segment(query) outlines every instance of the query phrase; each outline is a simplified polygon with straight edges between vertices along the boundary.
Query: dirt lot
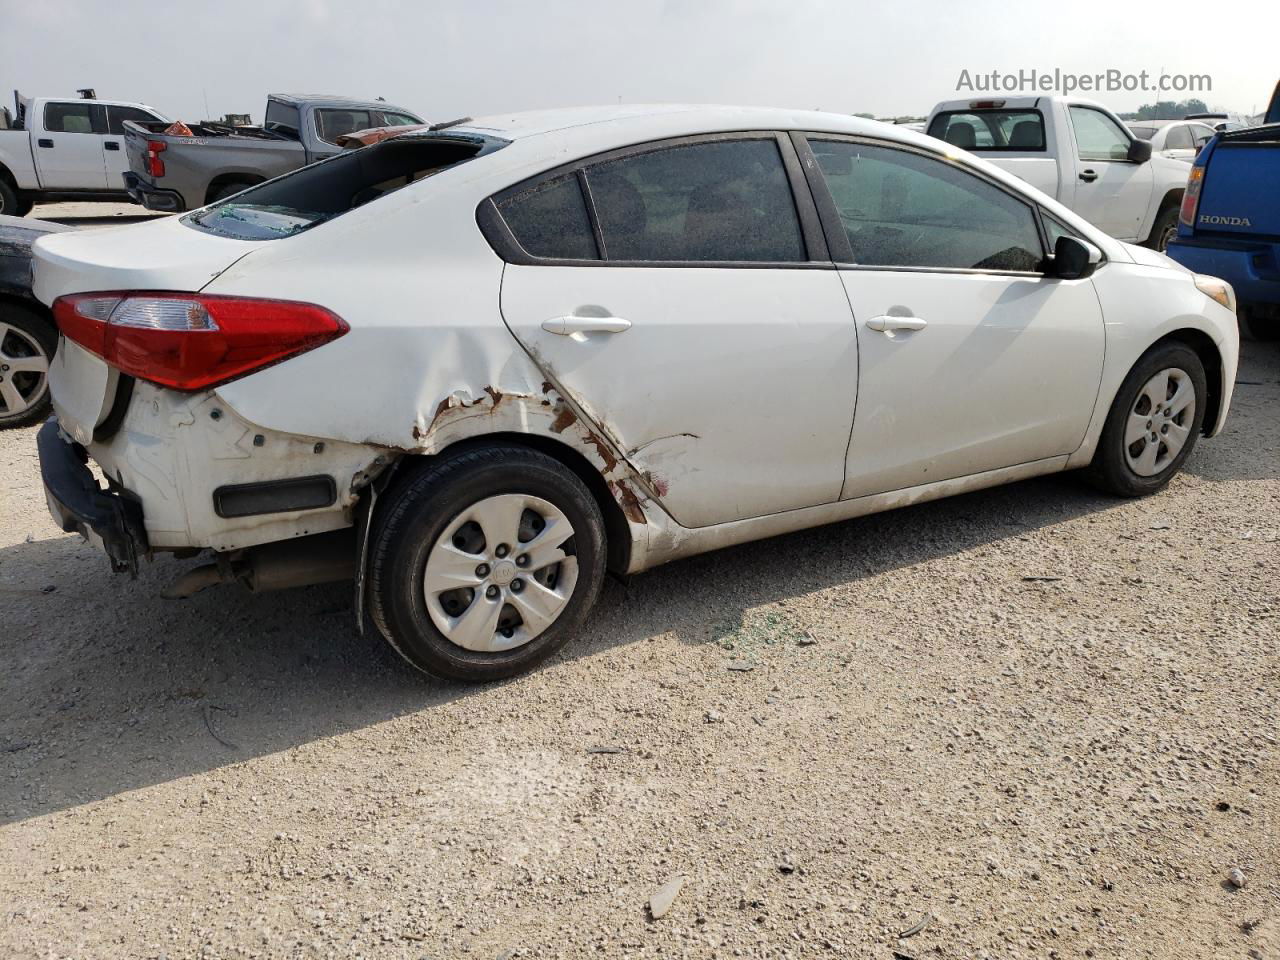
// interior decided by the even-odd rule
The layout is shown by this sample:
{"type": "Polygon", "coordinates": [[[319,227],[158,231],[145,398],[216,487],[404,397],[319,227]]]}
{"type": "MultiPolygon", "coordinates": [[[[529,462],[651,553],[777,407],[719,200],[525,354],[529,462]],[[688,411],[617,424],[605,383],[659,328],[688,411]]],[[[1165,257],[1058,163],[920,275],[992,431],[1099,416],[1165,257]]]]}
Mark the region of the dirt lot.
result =
{"type": "Polygon", "coordinates": [[[0,435],[0,955],[8,957],[739,957],[1280,958],[1280,656],[1280,344],[1249,351],[1227,435],[1202,445],[1165,495],[1129,503],[1097,496],[1067,477],[1034,481],[708,555],[608,586],[581,640],[537,674],[493,687],[466,688],[419,680],[354,633],[347,589],[317,588],[261,597],[224,586],[182,603],[160,600],[159,587],[192,562],[158,561],[135,582],[110,575],[102,556],[51,526],[39,491],[32,430],[0,435]],[[649,919],[648,897],[674,876],[685,881],[667,916],[649,919]]]}

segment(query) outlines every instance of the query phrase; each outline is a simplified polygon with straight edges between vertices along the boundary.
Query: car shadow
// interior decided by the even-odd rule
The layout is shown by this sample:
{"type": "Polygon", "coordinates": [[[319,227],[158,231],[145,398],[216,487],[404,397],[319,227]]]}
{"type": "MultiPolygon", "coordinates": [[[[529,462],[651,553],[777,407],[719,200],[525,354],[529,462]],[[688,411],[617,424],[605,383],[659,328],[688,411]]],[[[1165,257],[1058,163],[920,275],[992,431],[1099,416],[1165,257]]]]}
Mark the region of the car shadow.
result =
{"type": "MultiPolygon", "coordinates": [[[[102,554],[72,536],[56,536],[44,517],[33,517],[29,540],[0,549],[0,796],[0,824],[18,821],[293,748],[414,713],[426,715],[455,700],[474,697],[478,709],[492,709],[492,694],[528,681],[519,677],[495,688],[457,685],[419,676],[400,663],[378,637],[359,637],[353,623],[351,588],[344,584],[257,595],[233,586],[213,588],[185,601],[165,601],[158,591],[194,561],[161,560],[145,565],[136,581],[109,574],[102,554]]],[[[580,636],[543,670],[571,669],[573,662],[668,633],[689,644],[724,643],[749,623],[756,608],[927,562],[1119,507],[1123,502],[1094,492],[1071,475],[1036,479],[760,541],[680,561],[621,582],[610,580],[580,636]]],[[[1197,446],[1180,486],[1275,477],[1280,466],[1280,350],[1253,351],[1242,365],[1241,379],[1261,383],[1253,397],[1240,387],[1241,402],[1224,436],[1197,446]]]]}

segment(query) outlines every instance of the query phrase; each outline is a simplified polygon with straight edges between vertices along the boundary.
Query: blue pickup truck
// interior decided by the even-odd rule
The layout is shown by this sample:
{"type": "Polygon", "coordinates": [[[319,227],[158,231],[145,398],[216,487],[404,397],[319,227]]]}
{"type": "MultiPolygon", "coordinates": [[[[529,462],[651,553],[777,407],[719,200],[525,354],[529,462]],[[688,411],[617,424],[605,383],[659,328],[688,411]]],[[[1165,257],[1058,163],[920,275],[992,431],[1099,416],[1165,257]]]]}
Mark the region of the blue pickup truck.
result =
{"type": "Polygon", "coordinates": [[[1239,319],[1242,338],[1271,339],[1280,336],[1280,87],[1278,83],[1263,125],[1219,133],[1204,146],[1194,161],[1181,205],[1177,236],[1167,245],[1167,255],[1192,270],[1224,279],[1234,287],[1239,304],[1239,319]]]}

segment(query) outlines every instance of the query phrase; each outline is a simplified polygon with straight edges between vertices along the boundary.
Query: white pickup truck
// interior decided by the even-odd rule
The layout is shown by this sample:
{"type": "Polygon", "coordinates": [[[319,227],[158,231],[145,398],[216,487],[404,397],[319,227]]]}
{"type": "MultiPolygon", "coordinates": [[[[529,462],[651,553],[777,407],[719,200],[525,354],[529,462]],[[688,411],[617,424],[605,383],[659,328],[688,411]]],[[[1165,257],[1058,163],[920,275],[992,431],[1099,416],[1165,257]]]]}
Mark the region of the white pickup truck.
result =
{"type": "Polygon", "coordinates": [[[1151,142],[1136,138],[1119,118],[1101,104],[1083,99],[1054,96],[1021,96],[1004,98],[945,101],[930,112],[926,133],[982,157],[1040,189],[1112,236],[1162,251],[1176,233],[1178,210],[1189,172],[1186,162],[1152,154],[1151,142]]]}
{"type": "Polygon", "coordinates": [[[24,216],[36,201],[67,199],[130,201],[123,179],[129,163],[123,145],[123,122],[166,120],[159,112],[144,104],[83,98],[25,98],[15,92],[15,113],[0,107],[0,214],[24,216]]]}

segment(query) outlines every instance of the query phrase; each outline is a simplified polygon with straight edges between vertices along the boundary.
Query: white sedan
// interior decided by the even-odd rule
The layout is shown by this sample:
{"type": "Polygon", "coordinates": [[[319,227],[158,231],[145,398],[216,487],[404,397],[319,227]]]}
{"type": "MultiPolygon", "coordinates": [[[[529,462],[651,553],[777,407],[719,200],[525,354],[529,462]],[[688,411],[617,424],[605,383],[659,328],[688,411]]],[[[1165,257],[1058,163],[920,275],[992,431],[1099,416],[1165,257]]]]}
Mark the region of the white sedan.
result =
{"type": "Polygon", "coordinates": [[[35,293],[54,308],[62,339],[49,376],[56,417],[38,435],[43,477],[55,521],[101,545],[119,572],[156,553],[214,550],[213,562],[186,571],[167,591],[178,597],[232,579],[257,589],[353,579],[356,607],[415,667],[454,679],[507,677],[546,659],[582,625],[608,569],[628,574],[699,552],[1014,480],[1078,468],[1121,497],[1156,493],[1179,470],[1199,438],[1222,430],[1234,383],[1238,346],[1232,289],[1143,248],[1118,242],[1011,175],[943,143],[899,128],[843,116],[761,109],[657,106],[532,113],[461,122],[347,152],[176,219],[43,238],[36,244],[35,293]]]}
{"type": "Polygon", "coordinates": [[[1129,128],[1135,136],[1151,142],[1153,153],[1174,159],[1184,160],[1189,163],[1193,161],[1202,147],[1218,132],[1206,122],[1196,121],[1158,121],[1137,121],[1129,123],[1129,128]]]}

